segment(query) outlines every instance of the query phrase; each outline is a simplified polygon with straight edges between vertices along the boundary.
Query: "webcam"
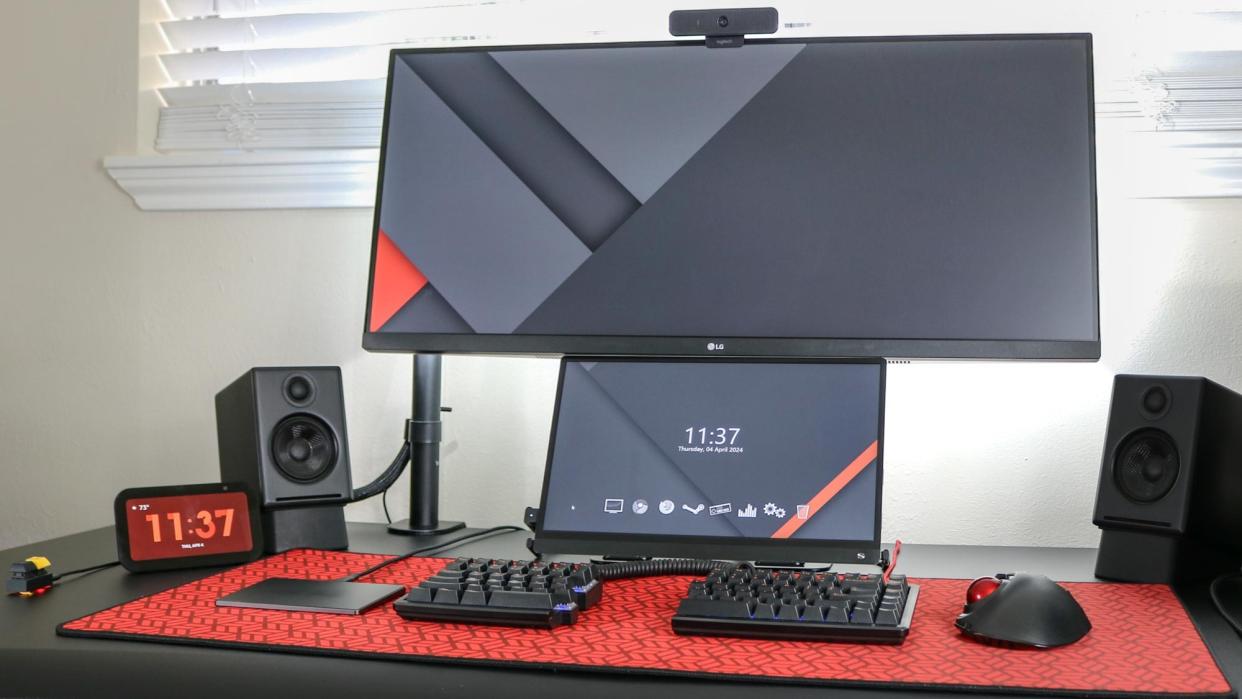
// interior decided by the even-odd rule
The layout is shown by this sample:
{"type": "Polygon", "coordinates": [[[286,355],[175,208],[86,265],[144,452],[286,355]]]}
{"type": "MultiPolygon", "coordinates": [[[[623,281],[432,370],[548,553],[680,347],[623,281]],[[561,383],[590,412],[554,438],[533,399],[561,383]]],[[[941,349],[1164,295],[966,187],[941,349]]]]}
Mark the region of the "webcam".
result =
{"type": "Polygon", "coordinates": [[[742,8],[687,10],[676,10],[669,14],[669,33],[674,36],[705,36],[708,47],[733,47],[742,45],[744,36],[748,34],[773,34],[778,28],[778,11],[772,7],[742,8]]]}

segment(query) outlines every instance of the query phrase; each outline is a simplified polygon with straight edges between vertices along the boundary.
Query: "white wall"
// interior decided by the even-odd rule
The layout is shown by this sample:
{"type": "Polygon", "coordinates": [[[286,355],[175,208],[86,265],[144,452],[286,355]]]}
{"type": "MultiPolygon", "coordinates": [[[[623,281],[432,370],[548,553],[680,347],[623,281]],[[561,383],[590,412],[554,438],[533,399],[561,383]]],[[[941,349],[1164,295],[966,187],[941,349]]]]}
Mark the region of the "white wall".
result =
{"type": "MultiPolygon", "coordinates": [[[[343,366],[355,481],[368,480],[386,465],[397,446],[409,406],[410,358],[366,353],[359,349],[371,218],[364,210],[141,213],[100,169],[99,158],[147,147],[137,141],[137,3],[25,2],[5,7],[18,18],[0,31],[0,244],[0,548],[108,524],[113,494],[127,486],[208,481],[217,477],[212,395],[251,365],[335,363],[343,366]]],[[[1097,536],[1090,520],[1112,373],[1125,371],[1204,374],[1242,390],[1242,200],[1127,201],[1101,200],[1101,270],[1104,358],[1096,364],[947,362],[894,365],[889,374],[884,537],[926,543],[1095,545],[1097,536]]],[[[445,434],[442,515],[480,525],[519,521],[523,507],[538,500],[556,373],[553,359],[448,357],[445,361],[445,434]]],[[[351,519],[382,520],[377,501],[349,506],[351,519]]],[[[395,516],[407,508],[404,478],[389,500],[395,516]]],[[[1102,181],[1124,169],[1102,158],[1102,181]]]]}

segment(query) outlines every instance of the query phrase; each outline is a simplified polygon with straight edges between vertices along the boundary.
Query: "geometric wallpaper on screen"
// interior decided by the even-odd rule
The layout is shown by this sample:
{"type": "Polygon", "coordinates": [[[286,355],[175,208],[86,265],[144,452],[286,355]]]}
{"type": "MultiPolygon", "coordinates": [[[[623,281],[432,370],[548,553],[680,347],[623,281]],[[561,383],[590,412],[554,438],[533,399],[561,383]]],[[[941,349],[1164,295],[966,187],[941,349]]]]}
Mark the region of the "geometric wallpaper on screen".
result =
{"type": "Polygon", "coordinates": [[[1080,41],[1060,39],[757,44],[730,51],[665,47],[407,53],[393,61],[370,331],[500,335],[919,338],[1088,340],[1097,338],[1086,50],[1080,41]]]}
{"type": "Polygon", "coordinates": [[[878,424],[881,408],[878,369],[867,365],[737,365],[566,361],[557,408],[557,429],[552,437],[544,526],[553,531],[866,541],[874,538],[879,476],[878,424]],[[761,509],[768,501],[788,509],[789,517],[692,516],[678,510],[667,516],[645,518],[604,514],[599,506],[570,506],[606,498],[666,500],[689,505],[731,503],[738,512],[749,503],[761,509]],[[686,425],[738,426],[741,451],[718,457],[676,448],[686,442],[686,425]],[[796,505],[808,506],[807,518],[794,517],[796,505]]]}
{"type": "Polygon", "coordinates": [[[754,47],[746,53],[680,51],[676,61],[667,60],[672,49],[481,52],[401,55],[395,60],[379,235],[377,241],[369,331],[465,333],[541,332],[522,326],[557,290],[804,47],[800,44],[754,47]],[[616,119],[617,105],[628,105],[626,119],[616,119]],[[731,90],[718,89],[727,80],[731,90]]]}

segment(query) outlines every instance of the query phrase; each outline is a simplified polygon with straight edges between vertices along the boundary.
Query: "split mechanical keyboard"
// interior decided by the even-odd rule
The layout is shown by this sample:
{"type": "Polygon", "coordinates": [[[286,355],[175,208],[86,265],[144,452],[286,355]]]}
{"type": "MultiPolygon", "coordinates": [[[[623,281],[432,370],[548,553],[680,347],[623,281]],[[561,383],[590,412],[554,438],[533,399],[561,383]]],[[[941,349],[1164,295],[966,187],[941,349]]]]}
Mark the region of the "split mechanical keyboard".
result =
{"type": "MultiPolygon", "coordinates": [[[[909,585],[904,576],[813,571],[801,569],[759,568],[749,564],[713,563],[704,579],[692,582],[671,620],[673,632],[684,635],[717,635],[755,638],[899,644],[908,634],[918,594],[918,585],[909,585]]],[[[590,564],[472,558],[458,558],[394,603],[394,610],[405,619],[414,620],[552,628],[577,622],[581,613],[601,602],[603,580],[612,577],[608,564],[596,566],[590,564]]]]}

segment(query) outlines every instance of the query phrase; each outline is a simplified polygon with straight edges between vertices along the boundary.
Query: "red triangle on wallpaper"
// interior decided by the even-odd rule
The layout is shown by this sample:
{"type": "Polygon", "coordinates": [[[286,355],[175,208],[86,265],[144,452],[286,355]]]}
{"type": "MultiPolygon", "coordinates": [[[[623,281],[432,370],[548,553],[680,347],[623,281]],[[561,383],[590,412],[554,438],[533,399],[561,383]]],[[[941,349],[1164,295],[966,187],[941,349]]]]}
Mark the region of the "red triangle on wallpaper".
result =
{"type": "Polygon", "coordinates": [[[412,298],[427,284],[427,280],[420,270],[416,267],[381,229],[378,233],[371,303],[369,328],[370,332],[377,332],[412,298]]]}

